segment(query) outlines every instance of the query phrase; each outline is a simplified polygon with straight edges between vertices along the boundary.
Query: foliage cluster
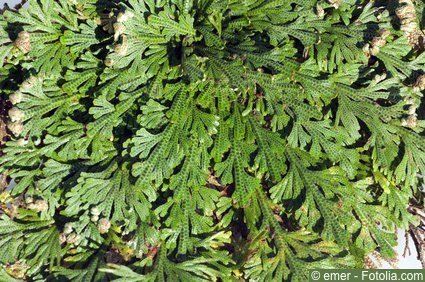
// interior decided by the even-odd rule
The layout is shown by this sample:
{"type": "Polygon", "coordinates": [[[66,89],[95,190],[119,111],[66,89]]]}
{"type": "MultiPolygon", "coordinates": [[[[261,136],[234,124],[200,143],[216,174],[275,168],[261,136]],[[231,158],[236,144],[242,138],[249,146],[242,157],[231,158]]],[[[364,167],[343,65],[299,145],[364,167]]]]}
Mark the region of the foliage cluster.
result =
{"type": "Polygon", "coordinates": [[[366,256],[375,251],[386,257],[394,257],[395,227],[406,228],[416,220],[406,210],[410,198],[422,205],[423,196],[421,175],[425,175],[424,109],[421,102],[425,88],[424,1],[314,0],[29,0],[29,8],[5,12],[0,18],[0,93],[14,105],[9,111],[8,128],[12,134],[0,160],[0,172],[7,173],[17,183],[13,188],[0,194],[0,281],[15,281],[19,279],[65,281],[210,281],[219,280],[279,281],[283,280],[306,281],[307,269],[361,267],[366,256]]]}

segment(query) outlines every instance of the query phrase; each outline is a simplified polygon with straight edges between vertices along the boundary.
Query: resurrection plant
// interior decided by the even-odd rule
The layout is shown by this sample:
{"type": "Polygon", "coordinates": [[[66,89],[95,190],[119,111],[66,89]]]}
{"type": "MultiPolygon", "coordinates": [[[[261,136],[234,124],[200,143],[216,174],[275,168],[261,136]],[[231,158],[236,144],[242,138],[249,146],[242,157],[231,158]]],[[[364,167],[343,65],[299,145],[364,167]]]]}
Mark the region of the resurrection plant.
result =
{"type": "Polygon", "coordinates": [[[424,1],[309,0],[29,0],[29,6],[18,11],[7,10],[0,17],[0,76],[1,96],[11,102],[7,127],[11,135],[1,155],[0,171],[15,181],[0,194],[0,281],[7,281],[190,281],[306,281],[309,269],[363,267],[368,254],[379,252],[383,258],[395,257],[396,228],[406,229],[419,221],[407,211],[409,201],[423,206],[423,177],[425,170],[424,106],[420,106],[425,88],[424,1]]]}

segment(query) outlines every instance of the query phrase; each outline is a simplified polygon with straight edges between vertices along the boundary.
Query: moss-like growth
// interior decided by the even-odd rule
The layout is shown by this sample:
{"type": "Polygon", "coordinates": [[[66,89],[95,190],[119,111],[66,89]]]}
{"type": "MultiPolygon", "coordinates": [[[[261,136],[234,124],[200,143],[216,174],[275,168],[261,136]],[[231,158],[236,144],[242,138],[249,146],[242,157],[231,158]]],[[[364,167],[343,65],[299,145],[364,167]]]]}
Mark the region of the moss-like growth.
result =
{"type": "Polygon", "coordinates": [[[408,1],[380,6],[380,1],[246,0],[138,0],[116,1],[78,0],[29,0],[29,7],[16,12],[8,11],[0,18],[0,80],[2,95],[9,98],[14,107],[9,110],[9,129],[12,135],[0,159],[0,171],[6,171],[18,184],[0,196],[1,217],[0,222],[0,280],[4,277],[61,281],[102,281],[121,277],[124,281],[229,281],[237,278],[255,281],[306,281],[309,269],[324,268],[363,267],[364,258],[378,250],[383,257],[394,257],[395,227],[406,228],[416,220],[406,209],[410,198],[422,202],[420,174],[425,174],[425,147],[422,96],[424,89],[425,56],[420,45],[412,41],[412,33],[420,34],[422,6],[408,1]]]}

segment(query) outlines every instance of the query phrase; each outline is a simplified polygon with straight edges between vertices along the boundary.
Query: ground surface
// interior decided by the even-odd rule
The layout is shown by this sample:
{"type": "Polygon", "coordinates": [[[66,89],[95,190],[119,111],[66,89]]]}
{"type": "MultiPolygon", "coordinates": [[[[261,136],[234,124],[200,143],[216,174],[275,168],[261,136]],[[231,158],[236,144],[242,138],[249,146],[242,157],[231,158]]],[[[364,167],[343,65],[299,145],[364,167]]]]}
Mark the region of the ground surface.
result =
{"type": "MultiPolygon", "coordinates": [[[[2,149],[7,138],[6,123],[7,119],[6,114],[7,116],[7,110],[8,106],[6,101],[1,98],[1,95],[0,98],[0,158],[2,154],[2,149]]],[[[5,176],[1,174],[0,175],[0,191],[1,191],[8,185],[7,180],[5,176]]]]}

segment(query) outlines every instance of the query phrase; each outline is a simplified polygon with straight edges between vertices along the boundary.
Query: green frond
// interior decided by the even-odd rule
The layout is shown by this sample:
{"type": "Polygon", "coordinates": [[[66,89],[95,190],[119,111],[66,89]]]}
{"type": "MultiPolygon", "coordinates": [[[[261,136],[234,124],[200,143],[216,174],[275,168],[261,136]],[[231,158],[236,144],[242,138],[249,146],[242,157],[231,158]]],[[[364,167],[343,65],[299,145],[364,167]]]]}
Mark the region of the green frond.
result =
{"type": "Polygon", "coordinates": [[[33,219],[23,219],[22,223],[15,222],[3,214],[0,221],[0,234],[3,238],[0,242],[0,246],[4,252],[2,252],[1,261],[3,263],[14,262],[19,257],[25,258],[30,267],[27,271],[30,276],[40,270],[41,267],[47,264],[51,266],[60,264],[60,258],[62,254],[61,247],[59,241],[59,233],[55,226],[50,225],[55,222],[51,219],[47,220],[40,220],[36,215],[32,215],[33,219]]]}
{"type": "Polygon", "coordinates": [[[396,230],[409,228],[420,221],[408,209],[409,204],[422,205],[425,168],[425,129],[423,107],[425,53],[422,44],[424,9],[423,0],[400,4],[396,1],[258,0],[29,0],[28,6],[0,14],[0,173],[12,184],[0,192],[0,281],[27,281],[307,281],[310,269],[333,268],[362,268],[365,256],[378,251],[384,258],[395,258],[396,230]]]}

